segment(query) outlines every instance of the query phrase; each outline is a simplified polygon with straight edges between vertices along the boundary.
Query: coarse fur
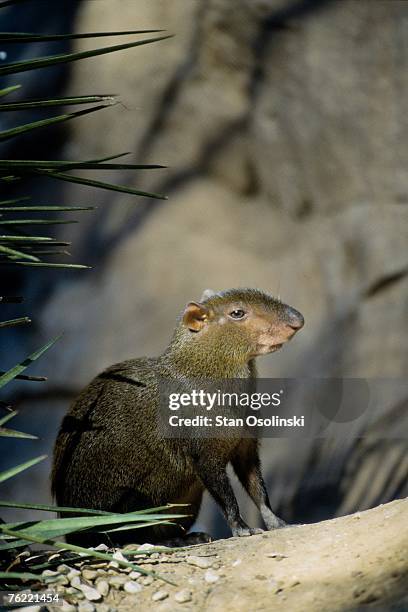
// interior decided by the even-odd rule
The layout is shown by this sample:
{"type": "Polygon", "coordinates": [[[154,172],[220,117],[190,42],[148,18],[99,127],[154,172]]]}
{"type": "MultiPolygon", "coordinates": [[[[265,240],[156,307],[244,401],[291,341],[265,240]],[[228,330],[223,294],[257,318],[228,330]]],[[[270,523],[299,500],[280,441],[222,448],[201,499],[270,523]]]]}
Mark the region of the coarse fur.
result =
{"type": "MultiPolygon", "coordinates": [[[[188,516],[169,526],[156,526],[146,529],[112,534],[112,539],[119,543],[141,540],[155,542],[187,533],[198,515],[204,490],[208,489],[221,508],[234,535],[249,535],[260,531],[247,526],[240,515],[238,505],[226,472],[227,464],[231,463],[241,482],[258,507],[267,528],[272,530],[285,524],[273,514],[261,473],[257,440],[250,438],[205,438],[171,439],[163,435],[157,424],[159,404],[159,378],[172,379],[191,392],[194,382],[200,379],[255,378],[255,356],[276,351],[303,326],[302,314],[262,291],[251,289],[233,289],[218,293],[206,290],[200,302],[190,302],[180,317],[170,344],[163,354],[156,358],[131,359],[108,368],[94,379],[80,394],[63,420],[55,445],[52,478],[52,489],[58,505],[123,512],[156,507],[169,503],[188,503],[188,516]]],[[[76,534],[69,541],[92,546],[102,540],[83,534],[76,534]]]]}

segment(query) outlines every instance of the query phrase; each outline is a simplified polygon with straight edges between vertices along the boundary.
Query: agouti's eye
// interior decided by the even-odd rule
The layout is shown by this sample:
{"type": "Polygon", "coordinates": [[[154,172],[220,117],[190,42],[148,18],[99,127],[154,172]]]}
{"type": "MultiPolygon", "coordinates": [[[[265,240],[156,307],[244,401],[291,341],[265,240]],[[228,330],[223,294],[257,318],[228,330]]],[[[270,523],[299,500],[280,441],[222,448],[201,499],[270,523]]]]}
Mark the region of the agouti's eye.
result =
{"type": "Polygon", "coordinates": [[[229,313],[229,316],[234,319],[242,319],[245,315],[246,313],[241,309],[236,309],[229,313]]]}

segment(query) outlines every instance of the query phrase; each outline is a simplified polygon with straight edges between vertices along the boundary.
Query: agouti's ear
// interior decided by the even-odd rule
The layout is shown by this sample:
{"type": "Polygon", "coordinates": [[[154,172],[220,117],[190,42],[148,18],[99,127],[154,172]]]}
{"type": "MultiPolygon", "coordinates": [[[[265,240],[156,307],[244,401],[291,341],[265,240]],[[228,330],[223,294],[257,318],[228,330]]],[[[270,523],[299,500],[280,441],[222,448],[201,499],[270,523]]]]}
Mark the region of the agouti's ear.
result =
{"type": "Polygon", "coordinates": [[[207,319],[208,319],[209,313],[208,309],[203,305],[199,303],[194,302],[190,302],[186,307],[183,314],[183,324],[191,331],[197,332],[201,330],[204,326],[207,319]]]}

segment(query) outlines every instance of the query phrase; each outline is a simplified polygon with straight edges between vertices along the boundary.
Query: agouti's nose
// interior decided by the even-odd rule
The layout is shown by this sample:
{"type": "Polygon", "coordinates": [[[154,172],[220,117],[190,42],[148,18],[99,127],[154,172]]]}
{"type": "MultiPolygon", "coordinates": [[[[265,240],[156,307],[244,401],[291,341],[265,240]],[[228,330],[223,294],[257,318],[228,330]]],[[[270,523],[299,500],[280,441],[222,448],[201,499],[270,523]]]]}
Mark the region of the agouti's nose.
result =
{"type": "Polygon", "coordinates": [[[286,322],[289,327],[296,331],[302,328],[304,324],[304,318],[300,312],[291,307],[287,307],[285,312],[286,316],[286,322]]]}

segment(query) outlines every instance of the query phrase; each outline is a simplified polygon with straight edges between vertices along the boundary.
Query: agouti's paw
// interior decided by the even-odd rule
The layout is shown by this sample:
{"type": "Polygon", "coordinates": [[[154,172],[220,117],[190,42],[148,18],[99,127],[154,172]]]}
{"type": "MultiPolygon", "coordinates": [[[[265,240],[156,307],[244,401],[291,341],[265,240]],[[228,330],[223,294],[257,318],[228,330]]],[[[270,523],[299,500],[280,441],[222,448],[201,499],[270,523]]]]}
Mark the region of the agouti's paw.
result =
{"type": "Polygon", "coordinates": [[[241,527],[233,528],[232,530],[233,536],[236,537],[246,537],[248,536],[255,535],[263,533],[263,529],[259,528],[243,527],[239,526],[241,527]]]}
{"type": "Polygon", "coordinates": [[[269,531],[286,527],[288,525],[284,520],[279,518],[279,517],[274,516],[272,520],[268,520],[267,525],[267,530],[269,531]]]}
{"type": "Polygon", "coordinates": [[[184,545],[192,545],[204,543],[208,543],[212,542],[212,536],[204,532],[192,532],[188,534],[187,534],[184,539],[184,545]]]}

